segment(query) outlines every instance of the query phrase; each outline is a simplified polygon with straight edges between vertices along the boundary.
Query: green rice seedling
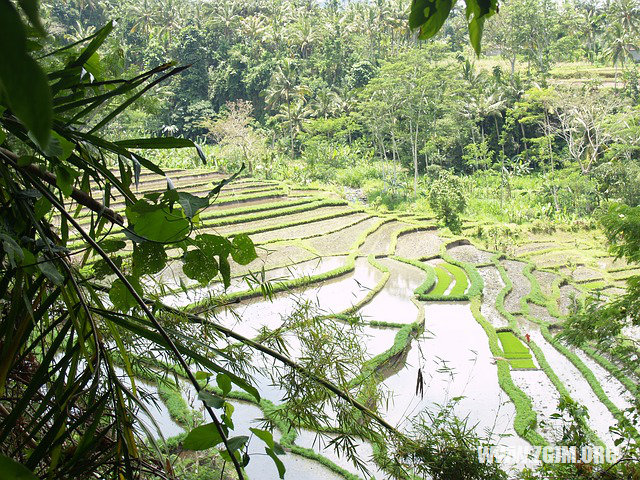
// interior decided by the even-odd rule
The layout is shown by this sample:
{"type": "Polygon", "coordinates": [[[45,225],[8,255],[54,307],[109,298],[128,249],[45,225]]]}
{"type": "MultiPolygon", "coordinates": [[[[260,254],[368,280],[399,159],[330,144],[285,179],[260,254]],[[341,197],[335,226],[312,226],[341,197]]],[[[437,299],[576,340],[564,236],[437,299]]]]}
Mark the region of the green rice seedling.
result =
{"type": "Polygon", "coordinates": [[[507,358],[512,368],[535,368],[529,349],[510,331],[497,332],[497,334],[503,349],[505,358],[507,358]]]}
{"type": "Polygon", "coordinates": [[[428,296],[431,297],[442,297],[450,285],[452,280],[450,275],[448,271],[437,265],[434,269],[436,273],[437,282],[434,288],[428,296]]]}
{"type": "Polygon", "coordinates": [[[454,297],[464,295],[468,287],[468,279],[463,269],[456,265],[445,263],[442,266],[454,276],[455,284],[450,293],[450,295],[454,297]]]}

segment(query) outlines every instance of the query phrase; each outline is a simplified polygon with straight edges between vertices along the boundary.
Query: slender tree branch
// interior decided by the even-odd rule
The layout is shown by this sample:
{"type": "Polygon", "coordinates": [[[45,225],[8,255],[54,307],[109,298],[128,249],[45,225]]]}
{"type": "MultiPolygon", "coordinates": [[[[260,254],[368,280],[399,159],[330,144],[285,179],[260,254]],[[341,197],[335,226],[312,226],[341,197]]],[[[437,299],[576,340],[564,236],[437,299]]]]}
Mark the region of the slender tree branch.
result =
{"type": "MultiPolygon", "coordinates": [[[[113,223],[124,226],[124,220],[122,216],[114,211],[106,207],[101,203],[85,192],[74,187],[70,196],[80,204],[106,218],[113,223]]],[[[52,186],[57,186],[57,179],[56,175],[33,164],[22,167],[18,166],[18,156],[6,149],[0,147],[0,154],[10,161],[13,167],[20,171],[27,172],[32,175],[37,177],[52,186]]]]}

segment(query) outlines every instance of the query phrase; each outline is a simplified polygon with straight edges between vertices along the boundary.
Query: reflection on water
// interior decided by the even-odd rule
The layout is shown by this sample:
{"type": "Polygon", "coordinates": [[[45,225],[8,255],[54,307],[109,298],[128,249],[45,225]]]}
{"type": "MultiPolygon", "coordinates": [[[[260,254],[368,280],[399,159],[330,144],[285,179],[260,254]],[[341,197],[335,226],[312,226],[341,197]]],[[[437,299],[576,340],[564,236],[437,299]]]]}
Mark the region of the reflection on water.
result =
{"type": "Polygon", "coordinates": [[[456,406],[455,413],[462,418],[469,416],[468,426],[477,425],[478,432],[482,437],[488,431],[493,433],[495,441],[499,435],[512,435],[499,442],[510,445],[526,444],[513,430],[514,407],[498,384],[497,369],[488,346],[486,334],[473,317],[468,304],[464,303],[446,303],[434,302],[425,304],[426,337],[412,343],[405,366],[399,373],[388,378],[383,384],[391,393],[392,397],[388,405],[382,407],[384,416],[404,431],[411,428],[411,418],[421,414],[425,409],[446,404],[456,397],[463,397],[456,406]],[[415,394],[419,367],[424,377],[424,397],[415,394]]]}
{"type": "Polygon", "coordinates": [[[414,290],[424,282],[425,272],[416,267],[391,259],[379,259],[380,263],[389,268],[390,276],[383,289],[375,296],[373,300],[360,310],[364,320],[371,320],[395,323],[412,323],[416,321],[418,310],[411,300],[414,290]]]}

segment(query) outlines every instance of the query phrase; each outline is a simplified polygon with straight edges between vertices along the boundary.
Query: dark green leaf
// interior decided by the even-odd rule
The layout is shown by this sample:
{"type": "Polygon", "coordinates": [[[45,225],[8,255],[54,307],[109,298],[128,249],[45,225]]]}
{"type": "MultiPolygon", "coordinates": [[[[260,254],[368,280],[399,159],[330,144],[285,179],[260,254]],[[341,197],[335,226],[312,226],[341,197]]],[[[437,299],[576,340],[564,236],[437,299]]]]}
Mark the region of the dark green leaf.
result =
{"type": "Polygon", "coordinates": [[[46,33],[40,21],[38,10],[38,0],[18,0],[19,5],[29,20],[34,29],[36,29],[39,34],[44,36],[46,33]]]}
{"type": "Polygon", "coordinates": [[[248,264],[257,258],[255,247],[248,235],[244,234],[241,234],[234,237],[232,243],[234,247],[231,252],[232,257],[239,265],[246,265],[248,264]]]}
{"type": "Polygon", "coordinates": [[[202,250],[197,249],[188,251],[183,257],[183,272],[187,277],[197,281],[202,284],[207,284],[218,274],[218,265],[214,256],[213,255],[209,255],[202,250]]]}
{"type": "Polygon", "coordinates": [[[0,90],[4,95],[12,111],[33,135],[40,147],[46,148],[51,138],[52,114],[52,99],[46,75],[34,60],[28,55],[26,36],[21,18],[11,2],[4,0],[0,3],[0,52],[0,90]]]}
{"type": "Polygon", "coordinates": [[[205,450],[214,447],[223,441],[216,427],[213,423],[207,423],[209,424],[202,425],[195,428],[189,432],[183,442],[183,448],[187,450],[196,450],[194,451],[205,450]]]}
{"type": "Polygon", "coordinates": [[[37,265],[40,271],[53,283],[58,286],[62,286],[64,282],[64,278],[57,269],[54,262],[50,260],[48,262],[44,257],[39,257],[37,261],[41,262],[37,265]]]}
{"type": "Polygon", "coordinates": [[[53,156],[56,156],[63,161],[68,159],[75,148],[75,144],[58,134],[54,131],[52,131],[52,138],[50,143],[56,142],[59,147],[59,151],[53,156]]]}
{"type": "Polygon", "coordinates": [[[38,477],[26,467],[12,459],[0,454],[0,480],[38,480],[38,477]]]}
{"type": "Polygon", "coordinates": [[[60,165],[55,169],[56,175],[56,183],[65,196],[69,197],[72,193],[75,180],[80,174],[80,173],[71,168],[64,165],[60,165]]]}
{"type": "Polygon", "coordinates": [[[143,242],[141,243],[134,244],[132,259],[133,270],[136,275],[153,274],[159,272],[166,266],[167,260],[167,255],[163,246],[159,244],[150,242],[143,242]]]}
{"type": "Polygon", "coordinates": [[[234,452],[243,448],[244,444],[245,445],[249,438],[248,436],[237,436],[235,437],[229,438],[227,442],[228,444],[229,451],[234,452]]]}
{"type": "Polygon", "coordinates": [[[225,403],[223,398],[204,390],[200,390],[198,393],[198,398],[204,402],[207,406],[218,409],[223,408],[225,403]]]}
{"type": "Polygon", "coordinates": [[[52,206],[51,202],[47,198],[43,196],[36,201],[34,205],[34,213],[36,220],[40,220],[51,210],[52,206]]]}
{"type": "MultiPolygon", "coordinates": [[[[107,262],[103,259],[99,259],[94,263],[93,267],[94,275],[98,278],[102,278],[108,275],[115,274],[107,262]]],[[[110,257],[112,262],[115,264],[118,269],[121,269],[123,262],[123,257],[110,257]]]]}
{"type": "Polygon", "coordinates": [[[20,167],[24,167],[38,162],[38,160],[36,157],[29,155],[24,155],[20,157],[19,157],[17,162],[20,167]]]}
{"type": "Polygon", "coordinates": [[[107,253],[113,253],[120,250],[124,249],[126,246],[126,242],[122,240],[107,239],[100,242],[100,247],[107,253]]]}
{"type": "Polygon", "coordinates": [[[229,394],[231,392],[232,384],[231,379],[226,375],[221,373],[217,375],[216,380],[219,387],[222,391],[225,396],[229,394]]]}
{"type": "Polygon", "coordinates": [[[216,255],[227,256],[233,248],[232,244],[226,239],[218,235],[206,234],[201,234],[196,236],[194,242],[198,247],[209,255],[216,255]]]}
{"type": "Polygon", "coordinates": [[[276,442],[274,442],[274,446],[273,448],[274,452],[278,455],[285,455],[285,452],[283,448],[280,443],[276,442]]]}
{"type": "Polygon", "coordinates": [[[433,37],[441,28],[448,16],[454,3],[453,0],[414,0],[412,4],[411,10],[409,18],[409,23],[411,28],[420,28],[420,39],[426,39],[433,37]]]}
{"type": "Polygon", "coordinates": [[[130,139],[114,142],[120,146],[129,149],[133,148],[150,149],[165,149],[184,148],[195,147],[195,143],[190,140],[182,138],[166,137],[158,137],[154,138],[130,139]]]}
{"type": "MultiPolygon", "coordinates": [[[[127,312],[138,305],[138,303],[132,293],[127,288],[123,281],[118,278],[112,285],[109,291],[109,297],[114,307],[118,310],[123,312],[127,312]]],[[[128,276],[127,279],[137,293],[142,296],[143,292],[142,288],[137,279],[128,276]]]]}
{"type": "Polygon", "coordinates": [[[2,246],[12,267],[16,267],[22,263],[24,259],[24,255],[22,249],[16,241],[8,235],[4,234],[0,234],[0,239],[2,242],[2,246]]]}
{"type": "Polygon", "coordinates": [[[178,201],[182,207],[186,217],[192,219],[196,214],[200,210],[209,206],[209,199],[196,196],[192,194],[185,192],[178,192],[178,201]]]}
{"type": "Polygon", "coordinates": [[[252,432],[266,444],[269,448],[273,448],[275,443],[273,437],[272,433],[266,430],[251,427],[250,430],[252,432]]]}
{"type": "Polygon", "coordinates": [[[229,287],[231,283],[231,272],[230,265],[226,257],[219,256],[219,269],[222,276],[225,289],[229,287]]]}

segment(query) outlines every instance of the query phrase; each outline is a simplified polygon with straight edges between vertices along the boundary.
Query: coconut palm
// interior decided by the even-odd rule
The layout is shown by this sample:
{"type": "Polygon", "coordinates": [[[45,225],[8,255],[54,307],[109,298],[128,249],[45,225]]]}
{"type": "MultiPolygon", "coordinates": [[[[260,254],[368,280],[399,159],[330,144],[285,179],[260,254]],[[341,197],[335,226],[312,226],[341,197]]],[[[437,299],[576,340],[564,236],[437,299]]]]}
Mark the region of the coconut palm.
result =
{"type": "Polygon", "coordinates": [[[605,54],[608,59],[611,60],[615,68],[615,85],[617,89],[618,77],[618,65],[621,64],[623,69],[624,69],[626,59],[631,57],[630,50],[634,47],[630,41],[629,36],[625,33],[621,24],[618,23],[611,25],[607,33],[606,40],[605,54]]]}
{"type": "Polygon", "coordinates": [[[297,77],[292,59],[286,59],[283,63],[276,68],[272,75],[271,82],[266,94],[266,100],[267,108],[272,109],[280,109],[285,108],[287,121],[289,128],[291,147],[291,158],[294,159],[295,147],[295,136],[293,128],[292,115],[292,105],[295,101],[303,99],[310,92],[307,87],[297,83],[297,77]]]}

